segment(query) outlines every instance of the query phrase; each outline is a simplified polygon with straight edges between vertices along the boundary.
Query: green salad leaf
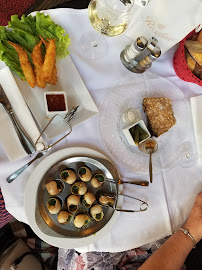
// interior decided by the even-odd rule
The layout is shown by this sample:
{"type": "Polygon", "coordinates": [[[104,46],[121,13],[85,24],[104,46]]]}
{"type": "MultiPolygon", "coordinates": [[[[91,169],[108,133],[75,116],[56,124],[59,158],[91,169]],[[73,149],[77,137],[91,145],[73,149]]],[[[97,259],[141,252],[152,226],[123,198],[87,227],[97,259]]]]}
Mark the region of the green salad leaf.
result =
{"type": "Polygon", "coordinates": [[[70,44],[70,40],[68,34],[65,34],[65,30],[60,26],[54,23],[51,19],[49,15],[44,15],[43,13],[39,13],[39,11],[36,16],[36,30],[37,34],[42,36],[43,38],[48,39],[46,38],[52,39],[56,39],[56,54],[59,59],[64,58],[69,54],[68,47],[70,44]]]}
{"type": "Polygon", "coordinates": [[[18,15],[12,15],[11,20],[8,25],[8,28],[0,26],[0,59],[4,62],[22,78],[20,79],[26,80],[22,70],[17,53],[14,48],[10,45],[8,41],[11,41],[18,44],[26,50],[30,63],[32,64],[31,54],[35,45],[40,41],[40,36],[46,39],[55,39],[56,49],[56,55],[59,59],[64,58],[69,54],[68,47],[70,44],[70,40],[68,34],[65,34],[65,30],[60,26],[54,23],[51,19],[49,15],[45,15],[38,12],[35,17],[31,15],[27,16],[23,15],[19,20],[18,15]]]}

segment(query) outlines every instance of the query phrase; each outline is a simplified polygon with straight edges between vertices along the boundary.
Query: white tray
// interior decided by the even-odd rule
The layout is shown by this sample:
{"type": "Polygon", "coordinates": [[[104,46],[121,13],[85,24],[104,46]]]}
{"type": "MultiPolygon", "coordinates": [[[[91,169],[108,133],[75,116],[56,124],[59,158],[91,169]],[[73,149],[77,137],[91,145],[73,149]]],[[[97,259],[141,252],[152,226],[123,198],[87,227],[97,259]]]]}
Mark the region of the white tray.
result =
{"type": "MultiPolygon", "coordinates": [[[[58,83],[55,85],[48,85],[43,89],[38,87],[32,88],[26,82],[22,81],[18,75],[14,73],[14,76],[21,92],[26,102],[38,123],[40,128],[44,128],[47,123],[48,123],[49,119],[46,114],[45,110],[44,97],[44,91],[64,91],[66,92],[69,111],[74,107],[79,106],[79,107],[74,117],[71,121],[71,126],[73,127],[78,124],[90,118],[98,113],[98,110],[94,102],[85,85],[71,59],[69,55],[65,59],[59,60],[57,62],[58,83]]],[[[62,121],[59,116],[55,122],[47,129],[45,133],[48,139],[51,139],[65,132],[67,129],[66,123],[62,121]]]]}

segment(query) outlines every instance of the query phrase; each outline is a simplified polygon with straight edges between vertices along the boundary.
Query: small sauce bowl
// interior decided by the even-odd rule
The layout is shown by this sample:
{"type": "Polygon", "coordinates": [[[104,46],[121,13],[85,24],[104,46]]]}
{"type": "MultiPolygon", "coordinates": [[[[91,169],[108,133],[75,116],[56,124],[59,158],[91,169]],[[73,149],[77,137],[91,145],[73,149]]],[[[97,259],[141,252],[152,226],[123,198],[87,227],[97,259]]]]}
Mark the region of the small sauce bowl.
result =
{"type": "Polygon", "coordinates": [[[65,116],[68,112],[68,107],[67,100],[65,92],[59,91],[55,92],[45,92],[44,95],[45,104],[46,114],[48,116],[52,116],[56,114],[61,114],[59,115],[65,116]]]}

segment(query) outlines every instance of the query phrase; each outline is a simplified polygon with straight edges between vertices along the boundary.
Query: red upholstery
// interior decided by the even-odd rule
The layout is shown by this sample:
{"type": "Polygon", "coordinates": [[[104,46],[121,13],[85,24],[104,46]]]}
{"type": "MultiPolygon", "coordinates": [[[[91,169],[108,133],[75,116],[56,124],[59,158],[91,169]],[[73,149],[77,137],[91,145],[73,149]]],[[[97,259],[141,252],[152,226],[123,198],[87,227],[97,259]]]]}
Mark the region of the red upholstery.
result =
{"type": "Polygon", "coordinates": [[[10,20],[11,15],[17,14],[20,16],[32,5],[38,0],[9,0],[11,1],[5,0],[1,0],[0,3],[0,25],[7,25],[10,20]]]}
{"type": "Polygon", "coordinates": [[[12,219],[13,219],[13,216],[5,209],[5,205],[3,197],[1,192],[1,188],[0,190],[0,228],[1,228],[6,224],[12,219]]]}

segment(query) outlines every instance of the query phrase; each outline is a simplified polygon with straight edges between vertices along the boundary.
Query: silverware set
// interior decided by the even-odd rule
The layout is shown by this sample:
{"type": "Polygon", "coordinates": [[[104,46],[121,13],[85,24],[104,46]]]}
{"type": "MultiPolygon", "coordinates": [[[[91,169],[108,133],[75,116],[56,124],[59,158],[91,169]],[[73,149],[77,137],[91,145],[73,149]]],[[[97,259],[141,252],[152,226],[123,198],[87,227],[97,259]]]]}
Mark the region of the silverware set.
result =
{"type": "MultiPolygon", "coordinates": [[[[2,103],[4,107],[10,116],[17,133],[20,141],[22,145],[26,152],[30,155],[36,152],[35,146],[38,141],[40,137],[41,137],[45,130],[50,124],[54,118],[55,116],[51,119],[42,131],[38,139],[37,139],[36,143],[33,143],[32,141],[21,125],[19,121],[15,115],[8,99],[3,89],[0,84],[0,103],[2,103]]],[[[13,182],[20,174],[24,171],[36,160],[42,157],[56,144],[64,138],[69,134],[71,133],[72,129],[70,125],[69,124],[70,130],[70,132],[69,132],[64,136],[54,143],[46,147],[44,144],[44,150],[37,153],[37,155],[30,161],[7,177],[6,180],[9,183],[13,182]]],[[[66,123],[70,122],[77,110],[79,106],[77,106],[77,107],[71,110],[63,119],[66,123]]]]}

